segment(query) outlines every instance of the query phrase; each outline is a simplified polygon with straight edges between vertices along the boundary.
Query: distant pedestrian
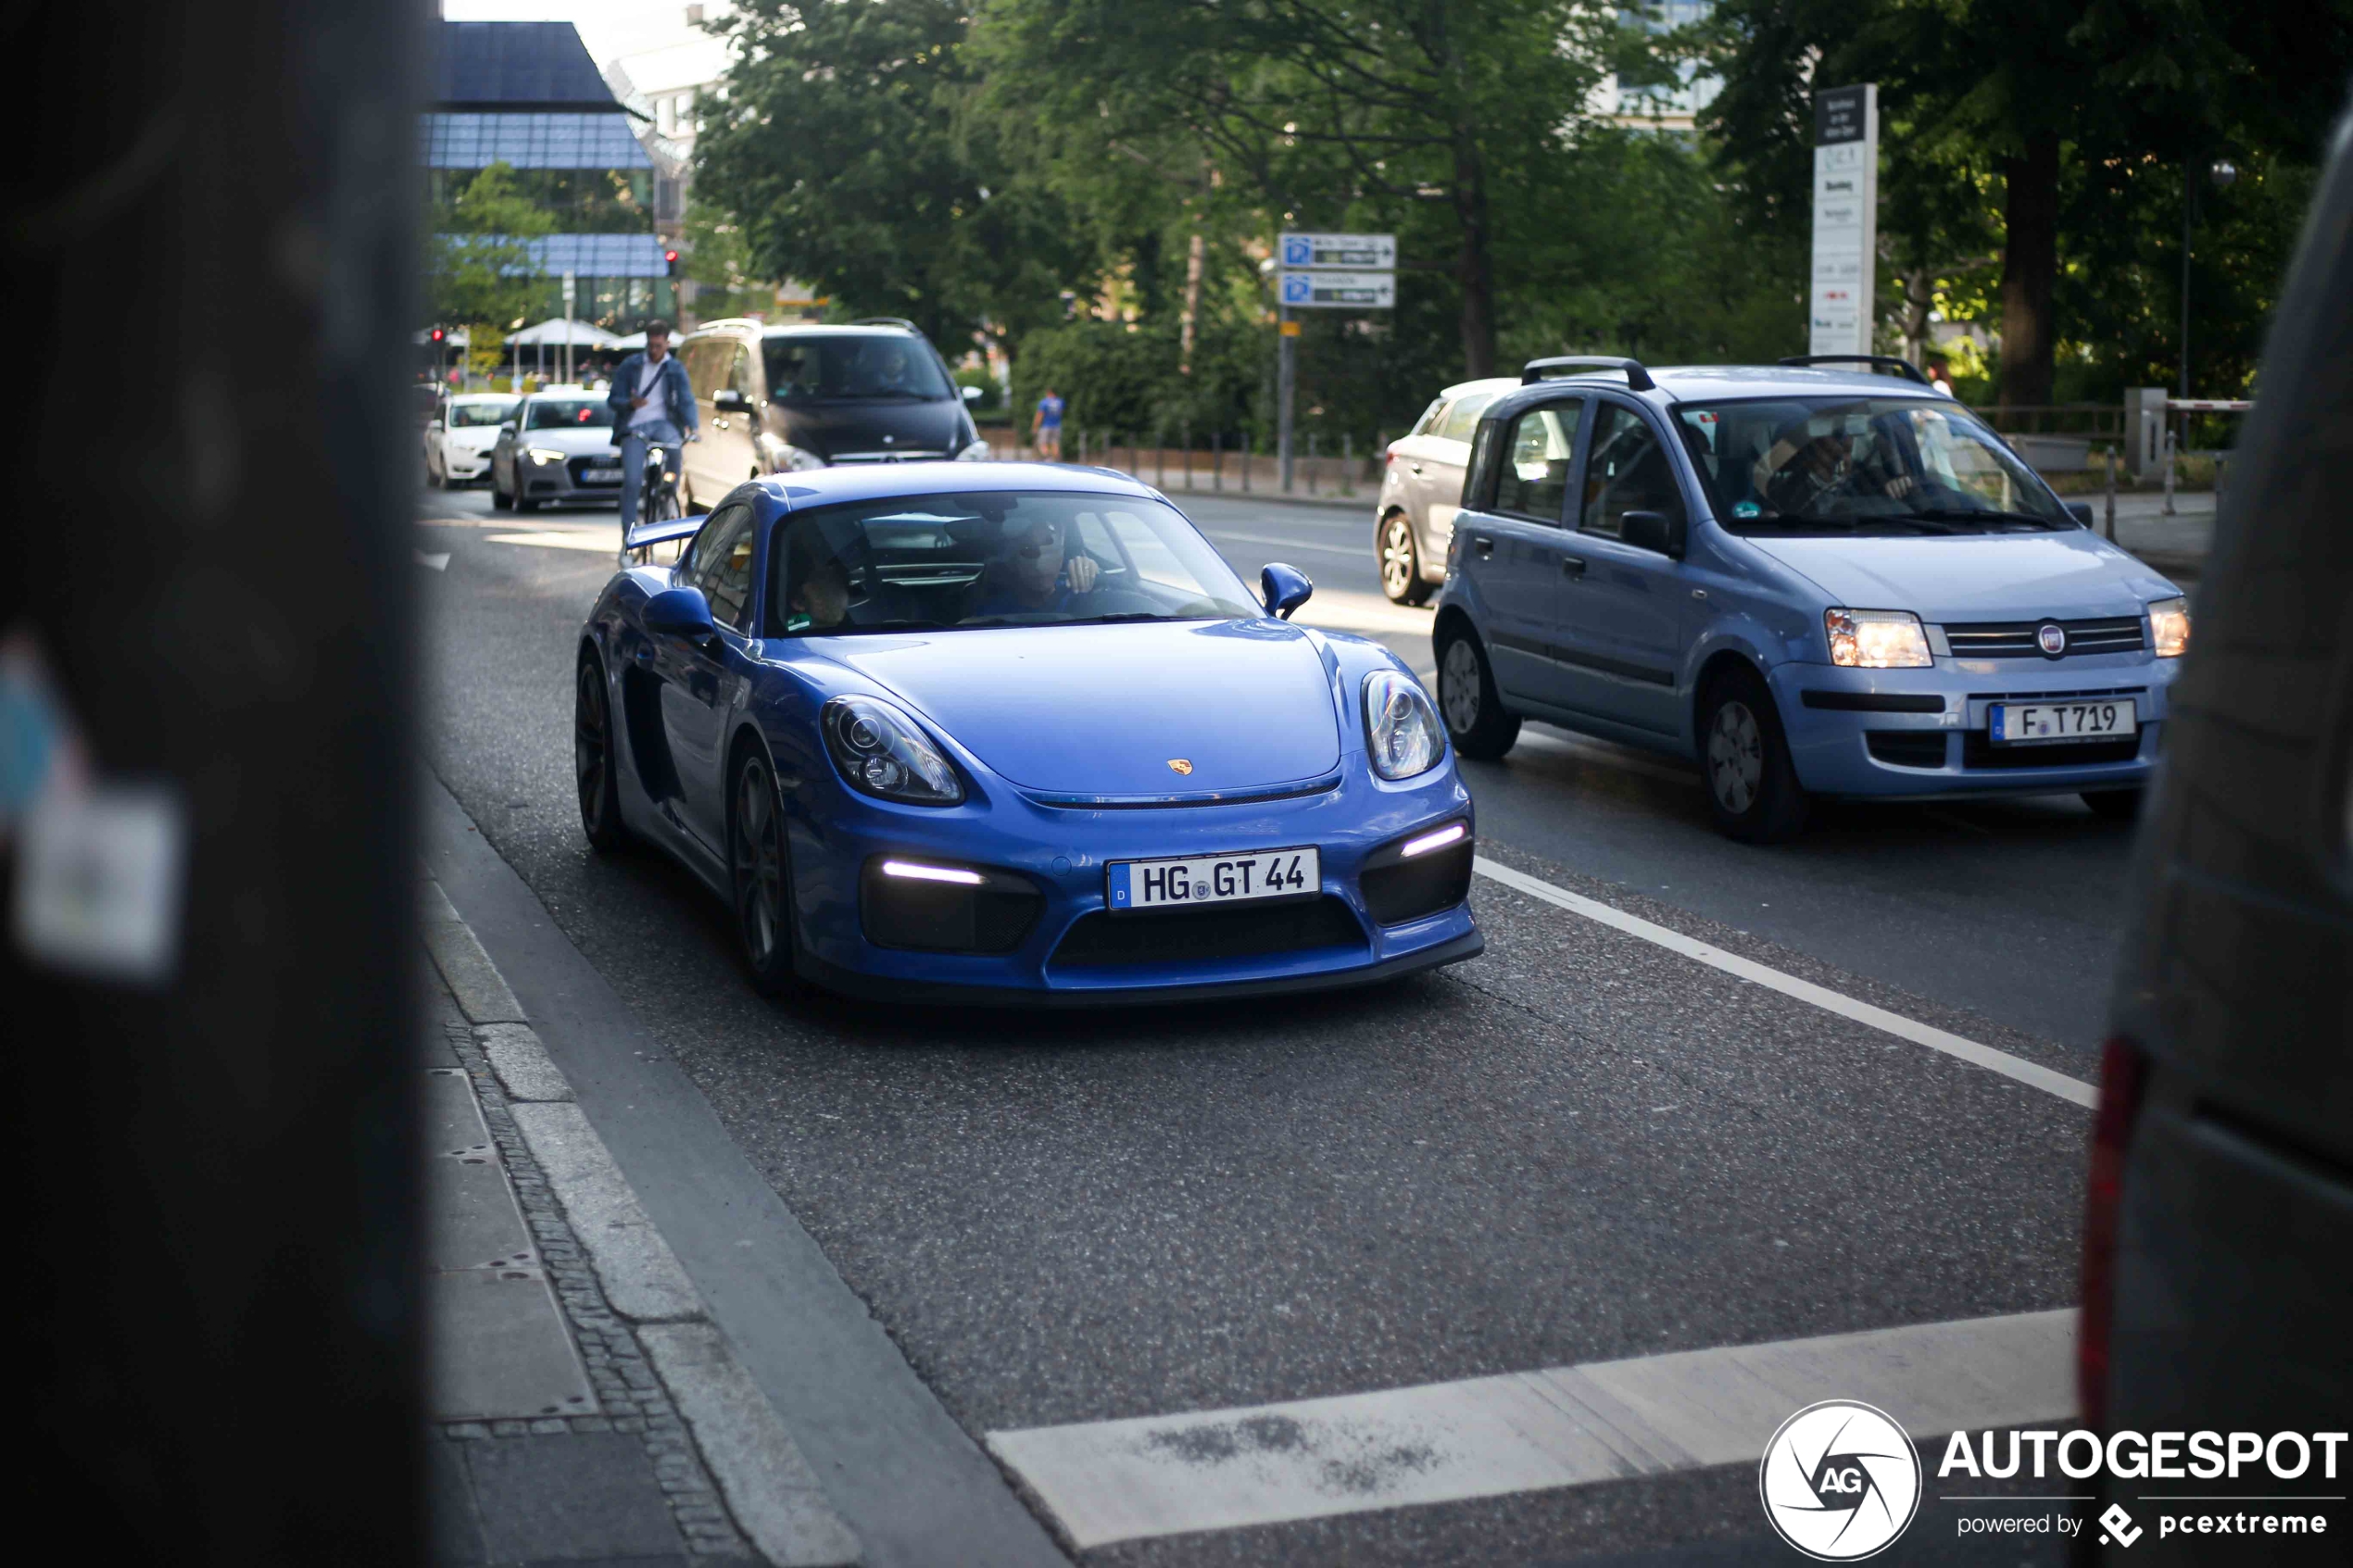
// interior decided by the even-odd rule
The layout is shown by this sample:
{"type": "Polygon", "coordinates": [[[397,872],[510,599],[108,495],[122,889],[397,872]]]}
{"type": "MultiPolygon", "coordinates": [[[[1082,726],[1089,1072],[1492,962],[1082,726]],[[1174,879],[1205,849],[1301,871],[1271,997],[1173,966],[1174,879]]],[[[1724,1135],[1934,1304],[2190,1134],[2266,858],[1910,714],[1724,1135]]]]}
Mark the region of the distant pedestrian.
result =
{"type": "Polygon", "coordinates": [[[1033,420],[1033,444],[1040,460],[1058,461],[1061,456],[1061,430],[1065,404],[1051,384],[1037,406],[1033,420]]]}
{"type": "Polygon", "coordinates": [[[623,484],[619,498],[620,519],[624,536],[636,519],[638,494],[648,446],[661,445],[668,455],[668,471],[675,475],[684,441],[698,439],[698,412],[692,389],[679,361],[669,353],[671,329],[666,321],[656,320],[646,324],[646,349],[624,359],[612,376],[608,398],[622,449],[623,484]]]}
{"type": "Polygon", "coordinates": [[[1943,357],[1926,357],[1925,370],[1930,384],[1940,393],[1949,397],[1955,395],[1949,374],[1949,361],[1943,357]]]}

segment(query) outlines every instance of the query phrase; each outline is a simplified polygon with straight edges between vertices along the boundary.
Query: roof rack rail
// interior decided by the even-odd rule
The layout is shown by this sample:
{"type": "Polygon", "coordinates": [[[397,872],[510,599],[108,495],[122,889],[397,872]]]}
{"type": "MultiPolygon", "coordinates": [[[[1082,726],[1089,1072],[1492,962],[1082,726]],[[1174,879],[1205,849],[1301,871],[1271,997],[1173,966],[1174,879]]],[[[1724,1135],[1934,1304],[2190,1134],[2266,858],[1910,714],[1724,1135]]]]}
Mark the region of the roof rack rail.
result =
{"type": "Polygon", "coordinates": [[[1920,369],[1910,361],[1898,357],[1858,354],[1855,355],[1812,355],[1783,357],[1778,363],[1785,367],[1806,368],[1821,364],[1863,363],[1890,371],[1923,385],[1933,384],[1920,369]]]}
{"type": "Polygon", "coordinates": [[[921,334],[921,329],[912,321],[903,318],[881,316],[853,319],[849,325],[869,326],[877,325],[901,328],[921,334]]]}
{"type": "Polygon", "coordinates": [[[756,318],[745,316],[711,319],[698,321],[694,331],[698,332],[713,329],[724,328],[762,327],[766,324],[756,318]]]}
{"type": "Polygon", "coordinates": [[[1524,367],[1522,384],[1534,384],[1561,372],[1574,372],[1578,368],[1586,367],[1622,371],[1626,376],[1629,388],[1635,391],[1653,390],[1655,384],[1645,367],[1638,359],[1619,357],[1566,356],[1529,360],[1524,367]]]}

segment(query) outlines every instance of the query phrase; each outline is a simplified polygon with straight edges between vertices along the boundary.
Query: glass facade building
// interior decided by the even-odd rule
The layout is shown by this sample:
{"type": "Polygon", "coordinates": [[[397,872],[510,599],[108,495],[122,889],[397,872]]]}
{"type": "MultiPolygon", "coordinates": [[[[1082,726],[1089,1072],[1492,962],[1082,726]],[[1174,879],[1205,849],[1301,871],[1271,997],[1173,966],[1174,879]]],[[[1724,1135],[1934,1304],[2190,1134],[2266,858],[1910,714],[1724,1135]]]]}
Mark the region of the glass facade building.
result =
{"type": "Polygon", "coordinates": [[[574,316],[623,333],[634,331],[647,317],[674,315],[674,294],[655,224],[655,170],[627,110],[615,99],[570,23],[442,21],[434,107],[420,125],[420,153],[431,201],[440,203],[494,163],[515,170],[515,189],[555,219],[558,232],[527,243],[535,271],[546,280],[545,308],[533,319],[562,314],[561,275],[575,275],[574,316]]]}

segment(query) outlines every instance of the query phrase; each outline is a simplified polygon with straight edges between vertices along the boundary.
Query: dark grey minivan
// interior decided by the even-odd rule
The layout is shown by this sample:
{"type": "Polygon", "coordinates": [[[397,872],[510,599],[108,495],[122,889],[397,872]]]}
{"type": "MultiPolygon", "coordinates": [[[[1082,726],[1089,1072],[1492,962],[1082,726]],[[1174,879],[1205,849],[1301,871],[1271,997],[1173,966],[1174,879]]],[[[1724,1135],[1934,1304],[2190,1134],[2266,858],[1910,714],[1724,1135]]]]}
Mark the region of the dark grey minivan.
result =
{"type": "Polygon", "coordinates": [[[966,406],[980,395],[979,388],[960,389],[938,352],[910,321],[877,318],[844,325],[768,325],[742,317],[704,323],[678,350],[699,407],[702,440],[685,447],[685,499],[690,510],[705,509],[747,478],[837,464],[987,458],[989,449],[980,439],[966,406]]]}
{"type": "MultiPolygon", "coordinates": [[[[2134,927],[2128,937],[2093,1136],[2079,1360],[2085,1424],[2121,1433],[2301,1435],[2345,1430],[2353,1412],[2353,534],[2342,497],[2353,459],[2353,155],[2343,122],[2266,348],[2259,395],[2232,470],[2208,576],[2196,596],[2198,639],[2172,689],[2171,741],[2138,847],[2134,927]]],[[[2347,1491],[2345,1451],[2325,1469],[2316,1449],[2305,1474],[2251,1471],[2188,1486],[2112,1479],[2100,1501],[2138,1518],[2125,1562],[2290,1561],[2277,1535],[2255,1544],[2165,1527],[2163,1494],[2222,1494],[2248,1514],[2331,1513],[2329,1533],[2292,1561],[2343,1561],[2353,1520],[2339,1503],[2254,1500],[2347,1491]]]]}

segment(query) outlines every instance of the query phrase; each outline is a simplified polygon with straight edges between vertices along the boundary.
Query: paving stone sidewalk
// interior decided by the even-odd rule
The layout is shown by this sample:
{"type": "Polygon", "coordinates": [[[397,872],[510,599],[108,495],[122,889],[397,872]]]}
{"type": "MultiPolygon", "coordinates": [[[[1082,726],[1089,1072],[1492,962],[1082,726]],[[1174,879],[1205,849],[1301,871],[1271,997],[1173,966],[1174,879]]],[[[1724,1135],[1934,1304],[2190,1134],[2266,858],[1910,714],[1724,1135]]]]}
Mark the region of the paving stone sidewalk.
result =
{"type": "Polygon", "coordinates": [[[434,1562],[452,1568],[516,1564],[650,1568],[789,1567],[856,1562],[856,1540],[830,1510],[805,1462],[704,1314],[692,1286],[650,1225],[489,961],[433,884],[427,884],[429,1023],[424,1043],[431,1375],[428,1478],[434,1562]],[[585,1245],[576,1223],[598,1229],[598,1246],[585,1245]]]}

